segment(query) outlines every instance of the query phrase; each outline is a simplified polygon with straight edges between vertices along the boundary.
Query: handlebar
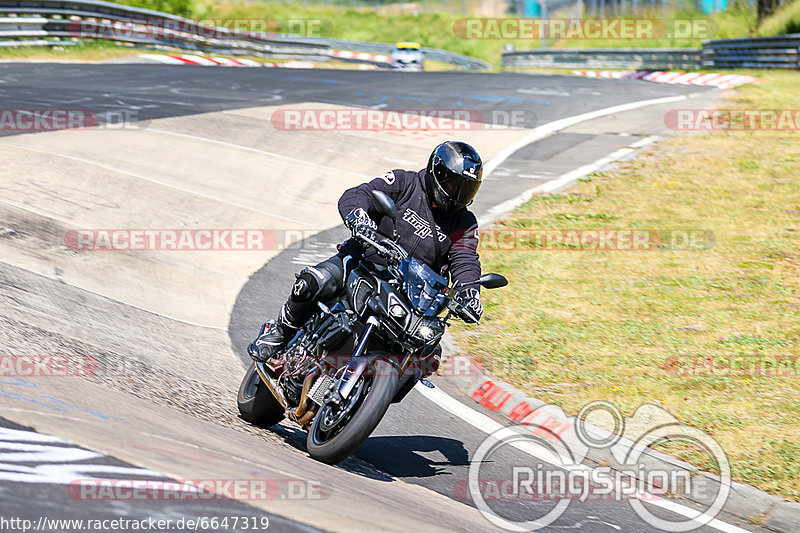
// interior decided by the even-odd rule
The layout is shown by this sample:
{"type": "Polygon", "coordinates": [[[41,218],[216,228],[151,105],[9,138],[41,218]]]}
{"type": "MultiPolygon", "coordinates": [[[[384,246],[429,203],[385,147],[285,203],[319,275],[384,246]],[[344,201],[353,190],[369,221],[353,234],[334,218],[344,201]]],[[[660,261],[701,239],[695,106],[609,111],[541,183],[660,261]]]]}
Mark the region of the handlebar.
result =
{"type": "Polygon", "coordinates": [[[479,323],[479,318],[474,315],[471,310],[467,307],[454,295],[448,303],[447,307],[450,312],[457,317],[463,320],[465,316],[470,319],[473,323],[479,323]]]}
{"type": "MultiPolygon", "coordinates": [[[[377,241],[358,228],[352,230],[353,237],[374,248],[377,254],[388,259],[390,263],[396,265],[409,255],[400,244],[390,239],[384,237],[377,241]]],[[[457,292],[457,288],[455,285],[446,290],[445,293],[449,299],[447,307],[453,314],[463,320],[465,316],[475,323],[479,323],[479,318],[474,315],[469,308],[468,309],[458,297],[457,292]]]]}
{"type": "Polygon", "coordinates": [[[392,263],[399,264],[401,260],[409,255],[398,243],[387,238],[381,238],[378,242],[358,228],[353,230],[353,236],[357,239],[374,248],[377,254],[388,259],[392,263]]]}

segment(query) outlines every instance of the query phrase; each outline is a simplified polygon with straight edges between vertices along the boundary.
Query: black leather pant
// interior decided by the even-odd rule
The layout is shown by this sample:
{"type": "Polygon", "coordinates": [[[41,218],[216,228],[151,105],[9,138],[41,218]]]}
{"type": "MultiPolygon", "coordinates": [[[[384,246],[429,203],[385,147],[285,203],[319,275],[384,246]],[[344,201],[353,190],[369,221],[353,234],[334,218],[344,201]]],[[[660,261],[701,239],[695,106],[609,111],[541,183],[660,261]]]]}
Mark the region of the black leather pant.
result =
{"type": "Polygon", "coordinates": [[[329,299],[339,293],[344,287],[348,273],[357,265],[357,260],[345,252],[341,251],[333,256],[312,267],[306,267],[298,274],[289,297],[283,307],[279,318],[284,324],[294,328],[300,327],[311,316],[316,302],[329,299]]]}

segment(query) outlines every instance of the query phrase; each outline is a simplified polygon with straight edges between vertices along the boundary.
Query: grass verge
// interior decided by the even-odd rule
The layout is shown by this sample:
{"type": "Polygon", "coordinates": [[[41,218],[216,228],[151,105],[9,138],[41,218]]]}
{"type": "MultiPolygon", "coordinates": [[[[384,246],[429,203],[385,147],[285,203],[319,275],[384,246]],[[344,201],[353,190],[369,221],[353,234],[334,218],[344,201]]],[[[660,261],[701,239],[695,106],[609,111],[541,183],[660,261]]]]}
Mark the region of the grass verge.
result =
{"type": "MultiPolygon", "coordinates": [[[[307,3],[283,3],[256,1],[245,3],[226,0],[220,2],[179,0],[121,0],[123,4],[160,10],[218,25],[261,31],[266,21],[269,31],[284,31],[293,34],[316,36],[387,43],[402,41],[417,41],[428,47],[443,49],[482,59],[499,69],[502,48],[509,43],[519,50],[540,48],[539,39],[470,39],[458,37],[462,34],[453,30],[458,20],[471,16],[452,11],[409,13],[375,12],[374,7],[351,7],[339,5],[307,3]]],[[[645,18],[669,20],[708,20],[708,30],[688,38],[657,37],[646,39],[608,39],[594,40],[575,38],[548,41],[545,45],[551,48],[687,47],[699,48],[703,38],[726,38],[778,33],[794,26],[795,12],[787,8],[758,28],[753,8],[738,4],[726,10],[708,16],[694,10],[671,10],[667,12],[640,10],[634,15],[621,15],[620,18],[645,18]]],[[[0,57],[31,58],[45,59],[63,56],[90,57],[89,53],[77,47],[67,47],[73,51],[44,50],[34,53],[18,48],[3,51],[0,57]]],[[[557,18],[571,17],[568,12],[551,15],[557,18]]],[[[478,4],[467,2],[468,7],[478,4]]]]}
{"type": "MultiPolygon", "coordinates": [[[[712,248],[703,250],[609,251],[544,250],[524,241],[512,250],[482,245],[483,270],[507,274],[510,287],[484,293],[486,313],[482,328],[454,327],[457,340],[491,372],[536,397],[555,403],[573,415],[590,400],[613,401],[628,416],[642,403],[656,403],[683,422],[710,433],[727,451],[735,479],[794,500],[800,500],[800,187],[800,137],[796,131],[722,131],[669,138],[611,172],[593,175],[560,194],[535,197],[497,225],[499,229],[582,230],[622,229],[711,230],[716,240],[712,248]],[[726,370],[732,358],[743,365],[726,370]],[[783,366],[769,366],[780,357],[783,366]]],[[[755,72],[764,82],[739,89],[726,107],[761,109],[795,109],[800,72],[755,72]]],[[[678,455],[703,467],[703,456],[685,449],[678,455]]]]}
{"type": "Polygon", "coordinates": [[[143,51],[131,47],[117,44],[111,41],[81,41],[74,45],[46,47],[36,46],[0,47],[0,60],[39,60],[56,61],[60,60],[79,61],[96,61],[136,55],[143,51]]]}
{"type": "Polygon", "coordinates": [[[758,29],[759,35],[774,35],[800,33],[800,1],[795,0],[794,2],[784,4],[770,16],[763,20],[758,29]]]}
{"type": "MultiPolygon", "coordinates": [[[[495,66],[499,66],[503,45],[510,44],[519,50],[540,48],[539,39],[468,39],[459,37],[461,33],[454,31],[454,25],[466,15],[449,12],[410,14],[375,13],[373,8],[355,8],[317,4],[301,5],[297,4],[216,2],[193,4],[197,18],[215,20],[238,19],[269,20],[286,24],[290,20],[319,20],[323,22],[314,36],[330,37],[354,40],[393,43],[399,41],[417,41],[428,47],[443,49],[482,59],[495,66]]],[[[546,46],[558,48],[675,47],[700,47],[702,39],[710,37],[728,38],[745,36],[752,31],[756,19],[752,10],[733,8],[708,16],[698,12],[686,10],[666,13],[657,11],[641,11],[635,16],[639,18],[696,20],[709,19],[710,33],[687,38],[659,38],[634,40],[614,39],[589,40],[581,39],[549,40],[546,46]]],[[[558,18],[569,15],[557,14],[558,18]]]]}

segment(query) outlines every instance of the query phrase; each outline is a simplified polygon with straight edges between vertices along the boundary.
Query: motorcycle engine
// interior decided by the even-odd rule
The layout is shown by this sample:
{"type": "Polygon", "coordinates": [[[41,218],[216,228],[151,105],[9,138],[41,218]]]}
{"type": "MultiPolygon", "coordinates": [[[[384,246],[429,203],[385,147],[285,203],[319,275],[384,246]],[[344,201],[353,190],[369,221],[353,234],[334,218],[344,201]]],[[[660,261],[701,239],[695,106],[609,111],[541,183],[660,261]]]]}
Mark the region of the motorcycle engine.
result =
{"type": "Polygon", "coordinates": [[[313,356],[313,344],[312,335],[303,330],[302,336],[296,341],[292,343],[284,352],[285,362],[283,375],[288,378],[291,377],[298,377],[302,378],[313,365],[314,367],[315,360],[313,356]]]}

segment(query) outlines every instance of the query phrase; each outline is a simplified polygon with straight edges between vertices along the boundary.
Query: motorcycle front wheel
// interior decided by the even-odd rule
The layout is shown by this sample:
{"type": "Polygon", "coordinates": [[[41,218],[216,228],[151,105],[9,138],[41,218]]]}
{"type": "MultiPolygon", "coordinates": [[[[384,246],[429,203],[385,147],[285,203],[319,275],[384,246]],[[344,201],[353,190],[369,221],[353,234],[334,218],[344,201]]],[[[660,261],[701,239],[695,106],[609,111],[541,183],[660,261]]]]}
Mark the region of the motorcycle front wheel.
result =
{"type": "Polygon", "coordinates": [[[379,424],[394,396],[399,377],[397,369],[390,363],[381,359],[375,359],[368,374],[361,377],[349,397],[339,406],[330,404],[322,407],[316,415],[307,435],[307,447],[309,455],[318,461],[329,464],[335,464],[343,460],[357,450],[379,424]]]}

